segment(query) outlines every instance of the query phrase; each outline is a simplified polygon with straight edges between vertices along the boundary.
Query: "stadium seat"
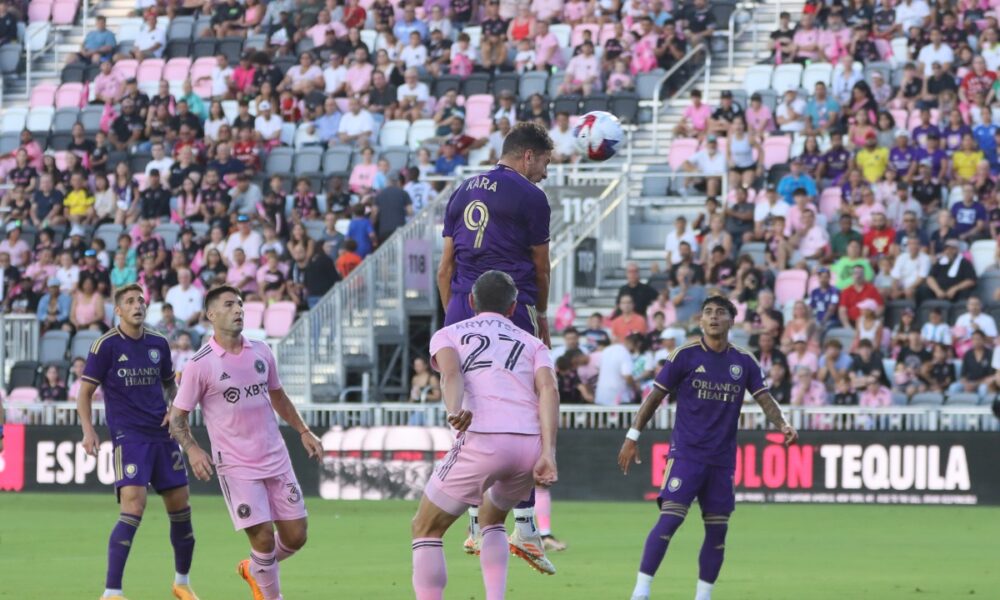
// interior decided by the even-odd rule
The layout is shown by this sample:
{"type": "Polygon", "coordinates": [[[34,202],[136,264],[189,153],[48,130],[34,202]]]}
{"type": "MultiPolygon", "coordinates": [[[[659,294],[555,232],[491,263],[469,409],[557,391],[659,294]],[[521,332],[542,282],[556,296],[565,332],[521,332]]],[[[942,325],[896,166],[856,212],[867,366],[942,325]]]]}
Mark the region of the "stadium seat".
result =
{"type": "Polygon", "coordinates": [[[584,32],[588,30],[591,34],[591,39],[595,46],[595,47],[599,47],[599,40],[600,26],[592,23],[582,23],[573,27],[571,35],[570,47],[575,48],[584,42],[584,32]]]}
{"type": "Polygon", "coordinates": [[[55,98],[55,108],[61,108],[74,107],[79,108],[85,100],[83,96],[83,85],[78,83],[63,83],[57,90],[55,98]]]}
{"type": "Polygon", "coordinates": [[[922,392],[914,395],[910,400],[910,406],[941,406],[944,402],[944,397],[941,393],[933,392],[922,392]]]}
{"type": "Polygon", "coordinates": [[[40,363],[36,361],[18,361],[12,366],[7,383],[7,391],[9,392],[15,388],[24,387],[36,387],[39,375],[40,363]]]}
{"type": "Polygon", "coordinates": [[[570,115],[579,115],[581,98],[579,95],[571,94],[567,95],[560,95],[554,99],[552,113],[557,114],[564,111],[570,115]]]}
{"type": "Polygon", "coordinates": [[[670,184],[671,175],[647,174],[642,177],[642,186],[641,195],[644,197],[662,197],[667,195],[670,184]]]}
{"type": "Polygon", "coordinates": [[[953,392],[948,394],[946,404],[949,406],[975,406],[980,404],[980,397],[977,393],[961,392],[953,392]]]}
{"type": "Polygon", "coordinates": [[[351,167],[351,158],[352,152],[350,148],[343,146],[333,146],[323,154],[322,169],[324,174],[328,177],[336,175],[344,176],[348,175],[351,167]]]}
{"type": "Polygon", "coordinates": [[[48,363],[65,360],[66,355],[70,342],[70,333],[62,330],[50,330],[41,337],[39,352],[39,361],[43,363],[48,363]]]}
{"type": "Polygon", "coordinates": [[[96,340],[102,336],[102,332],[90,330],[83,330],[77,332],[73,337],[70,348],[70,357],[83,356],[87,356],[91,347],[96,340]]]}
{"type": "Polygon", "coordinates": [[[807,90],[809,94],[813,93],[816,83],[821,82],[829,86],[832,75],[832,65],[828,63],[821,63],[813,62],[803,70],[801,78],[801,87],[807,90]]]}
{"type": "Polygon", "coordinates": [[[546,72],[534,71],[529,71],[522,74],[519,81],[518,94],[519,99],[523,101],[528,100],[532,95],[537,94],[546,95],[548,74],[546,72]]]}
{"type": "Polygon", "coordinates": [[[181,57],[177,58],[171,58],[165,65],[162,74],[162,79],[171,82],[182,82],[187,79],[190,74],[192,63],[191,59],[187,57],[181,57]]]}
{"type": "Polygon", "coordinates": [[[282,301],[271,304],[266,310],[264,317],[264,328],[269,338],[280,338],[286,336],[296,316],[296,307],[294,303],[282,301]]]}
{"type": "MultiPolygon", "coordinates": [[[[759,90],[771,89],[771,81],[774,68],[770,65],[753,65],[746,70],[743,80],[743,85],[744,89],[749,95],[759,90]]],[[[799,87],[797,83],[795,87],[799,87]]]]}
{"type": "Polygon", "coordinates": [[[20,131],[5,131],[0,134],[0,154],[6,154],[12,152],[20,146],[20,131]]]}
{"type": "Polygon", "coordinates": [[[852,329],[844,327],[831,328],[826,332],[825,337],[826,340],[837,339],[841,344],[844,350],[849,352],[853,345],[855,335],[855,331],[852,329]]]}
{"type": "Polygon", "coordinates": [[[156,226],[154,230],[154,233],[162,238],[167,248],[173,248],[179,237],[181,226],[177,223],[169,222],[167,223],[161,223],[156,226]]]}
{"type": "Polygon", "coordinates": [[[904,66],[909,60],[909,51],[908,44],[909,40],[905,37],[896,37],[891,40],[890,45],[892,52],[892,57],[891,62],[896,67],[904,66]]]}
{"type": "Polygon", "coordinates": [[[821,214],[827,218],[828,222],[834,222],[838,217],[843,199],[843,195],[842,190],[838,187],[827,187],[821,193],[818,208],[821,214]]]}
{"type": "Polygon", "coordinates": [[[55,110],[52,122],[52,130],[54,134],[71,133],[73,127],[78,121],[80,111],[75,108],[69,107],[55,110]]]}
{"type": "Polygon", "coordinates": [[[405,145],[397,145],[395,146],[383,146],[383,149],[379,156],[380,159],[384,159],[388,161],[390,166],[390,172],[396,172],[408,166],[410,149],[405,145]]]}
{"type": "Polygon", "coordinates": [[[907,124],[909,115],[907,110],[903,109],[891,109],[889,112],[892,117],[898,128],[902,128],[907,124]]]}
{"type": "Polygon", "coordinates": [[[104,108],[103,106],[98,106],[91,105],[83,108],[79,115],[79,121],[84,128],[87,135],[94,135],[99,130],[104,108]]]}
{"type": "Polygon", "coordinates": [[[472,26],[470,27],[463,27],[462,32],[467,34],[470,38],[470,47],[475,48],[479,48],[481,44],[482,28],[479,26],[472,26]]]}
{"type": "Polygon", "coordinates": [[[609,112],[617,116],[623,124],[632,124],[637,122],[638,118],[640,97],[633,92],[617,92],[611,96],[611,100],[609,108],[609,112]]]}
{"type": "Polygon", "coordinates": [[[779,94],[783,94],[789,90],[797,90],[800,86],[802,78],[803,66],[795,63],[785,63],[776,67],[773,72],[771,84],[771,88],[779,94]]]}
{"type": "Polygon", "coordinates": [[[4,110],[0,122],[0,131],[19,133],[25,128],[29,109],[21,107],[12,107],[4,110]]]}
{"type": "Polygon", "coordinates": [[[503,73],[496,75],[493,79],[491,88],[493,94],[498,97],[503,92],[509,91],[516,96],[518,91],[519,83],[519,76],[515,73],[503,73]]]}
{"type": "Polygon", "coordinates": [[[379,132],[378,139],[381,147],[406,145],[410,124],[409,120],[398,119],[389,121],[384,124],[379,132]]]}
{"type": "Polygon", "coordinates": [[[51,17],[53,5],[50,3],[39,1],[33,1],[28,3],[28,18],[29,22],[49,22],[51,17]]]}
{"type": "Polygon", "coordinates": [[[22,44],[11,42],[0,46],[0,74],[8,74],[15,73],[18,69],[23,52],[22,44]]]}
{"type": "Polygon", "coordinates": [[[40,401],[40,390],[34,387],[18,387],[11,390],[7,396],[6,401],[8,406],[32,404],[40,401]]]}
{"type": "Polygon", "coordinates": [[[608,111],[610,99],[606,94],[594,92],[588,96],[584,96],[580,105],[579,114],[583,115],[593,111],[608,111]]]}
{"type": "Polygon", "coordinates": [[[569,24],[559,23],[550,25],[549,30],[558,40],[560,48],[570,47],[570,41],[572,33],[572,28],[569,24]]]}
{"type": "Polygon", "coordinates": [[[437,98],[441,98],[448,92],[453,90],[460,93],[462,86],[462,80],[460,77],[453,75],[442,75],[435,80],[432,90],[432,94],[437,98]]]}
{"type": "Polygon", "coordinates": [[[697,139],[693,138],[680,138],[672,140],[667,159],[668,164],[673,172],[679,171],[684,161],[697,151],[699,143],[697,139]]]}
{"type": "Polygon", "coordinates": [[[52,12],[51,21],[54,26],[69,26],[74,24],[79,6],[78,0],[57,0],[52,7],[52,12]]]}
{"type": "Polygon", "coordinates": [[[246,302],[244,305],[244,328],[257,329],[262,328],[266,306],[263,302],[246,302]]]}
{"type": "Polygon", "coordinates": [[[436,133],[436,125],[432,119],[421,119],[413,122],[408,131],[408,144],[412,151],[416,151],[424,141],[434,137],[436,133]]]}
{"type": "Polygon", "coordinates": [[[55,111],[54,107],[38,107],[30,110],[26,122],[26,128],[34,134],[44,139],[51,129],[55,111]]]}
{"type": "Polygon", "coordinates": [[[982,276],[988,268],[997,266],[996,251],[997,253],[997,244],[996,240],[980,240],[972,243],[970,251],[977,276],[982,276]]]}
{"type": "Polygon", "coordinates": [[[764,167],[768,169],[775,165],[784,164],[788,163],[790,157],[791,143],[791,137],[783,135],[765,137],[762,147],[764,154],[764,167]]]}
{"type": "Polygon", "coordinates": [[[47,22],[34,22],[28,24],[25,30],[24,37],[25,48],[32,53],[42,52],[45,48],[50,37],[51,29],[51,24],[47,22]]]}
{"type": "Polygon", "coordinates": [[[788,269],[778,273],[775,282],[775,301],[779,306],[783,306],[787,304],[804,298],[806,289],[806,285],[809,275],[807,271],[800,269],[788,269]]]}
{"type": "Polygon", "coordinates": [[[884,318],[884,322],[887,327],[894,328],[900,323],[903,312],[908,309],[916,311],[916,306],[914,302],[910,300],[893,300],[886,303],[884,318]]]}
{"type": "Polygon", "coordinates": [[[872,82],[872,74],[876,72],[880,73],[887,84],[891,81],[892,65],[887,62],[878,61],[866,64],[864,72],[865,79],[871,86],[872,82]]]}
{"type": "Polygon", "coordinates": [[[636,92],[640,97],[641,100],[652,100],[658,89],[658,85],[660,81],[667,72],[662,69],[654,69],[653,71],[637,74],[636,79],[636,92]]]}
{"type": "Polygon", "coordinates": [[[461,95],[467,98],[474,95],[485,94],[489,94],[490,82],[489,75],[484,73],[473,73],[462,82],[461,95]]]}
{"type": "Polygon", "coordinates": [[[918,308],[916,318],[916,323],[924,323],[928,321],[930,313],[933,308],[937,308],[941,309],[946,319],[952,302],[948,301],[935,299],[927,299],[922,302],[918,308]]]}
{"type": "Polygon", "coordinates": [[[163,79],[163,69],[166,64],[162,58],[148,58],[139,64],[139,68],[136,72],[135,77],[136,81],[140,84],[153,82],[159,85],[161,79],[163,79]]]}
{"type": "Polygon", "coordinates": [[[292,148],[278,147],[273,149],[267,158],[265,165],[265,171],[268,176],[275,175],[287,175],[292,172],[293,160],[293,152],[292,148]]]}
{"type": "MultiPolygon", "coordinates": [[[[65,66],[62,71],[60,81],[62,83],[83,83],[87,69],[85,65],[78,63],[73,63],[65,66]]],[[[53,104],[54,102],[54,92],[53,94],[53,104]]]]}
{"type": "Polygon", "coordinates": [[[303,148],[297,151],[294,158],[293,170],[296,177],[316,175],[322,171],[323,151],[320,147],[313,146],[303,148]]]}

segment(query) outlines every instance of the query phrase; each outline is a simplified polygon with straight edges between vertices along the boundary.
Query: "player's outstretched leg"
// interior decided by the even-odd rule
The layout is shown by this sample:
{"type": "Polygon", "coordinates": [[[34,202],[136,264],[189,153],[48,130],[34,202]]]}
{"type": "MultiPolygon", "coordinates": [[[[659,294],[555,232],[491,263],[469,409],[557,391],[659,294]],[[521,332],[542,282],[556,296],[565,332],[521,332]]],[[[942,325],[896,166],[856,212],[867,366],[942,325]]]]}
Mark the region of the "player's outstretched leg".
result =
{"type": "Polygon", "coordinates": [[[412,583],[417,600],[442,600],[444,589],[447,583],[447,573],[442,538],[447,529],[454,523],[465,510],[466,505],[455,506],[455,514],[447,512],[438,506],[425,495],[422,499],[411,525],[412,537],[412,562],[413,568],[412,583]]]}
{"type": "Polygon", "coordinates": [[[269,521],[249,527],[245,529],[251,545],[250,558],[242,561],[238,566],[238,572],[247,582],[251,589],[253,600],[281,600],[279,564],[276,556],[274,530],[273,523],[269,521]]]}
{"type": "Polygon", "coordinates": [[[195,540],[189,502],[189,490],[187,486],[183,486],[166,491],[162,494],[170,523],[170,540],[174,551],[175,571],[175,577],[172,589],[174,597],[180,600],[199,600],[190,585],[189,575],[193,559],[195,540]]]}
{"type": "Polygon", "coordinates": [[[551,494],[549,489],[540,486],[535,488],[535,510],[536,520],[543,544],[545,550],[557,552],[562,551],[566,549],[567,545],[553,536],[551,525],[551,494]]]}
{"type": "Polygon", "coordinates": [[[652,581],[666,553],[670,540],[682,523],[687,513],[688,507],[682,504],[664,501],[661,506],[661,514],[659,519],[648,535],[645,545],[635,587],[632,596],[632,600],[648,600],[652,581]]]}
{"type": "Polygon", "coordinates": [[[118,488],[118,492],[121,512],[109,538],[108,549],[108,562],[105,591],[102,597],[123,600],[122,583],[124,571],[134,537],[140,524],[146,505],[147,495],[145,486],[127,485],[118,488]]]}
{"type": "Polygon", "coordinates": [[[725,540],[728,529],[729,514],[704,514],[705,538],[699,556],[699,579],[697,583],[695,600],[711,600],[712,589],[721,569],[724,557],[725,540]]]}
{"type": "Polygon", "coordinates": [[[474,555],[478,555],[480,551],[481,541],[481,533],[478,520],[478,507],[470,507],[468,510],[470,521],[468,529],[468,535],[463,545],[463,549],[466,554],[474,555]]]}
{"type": "Polygon", "coordinates": [[[487,494],[481,509],[482,540],[481,544],[480,559],[483,579],[486,592],[486,600],[503,600],[506,586],[508,562],[508,541],[504,524],[507,513],[494,505],[487,494]]]}
{"type": "Polygon", "coordinates": [[[526,561],[531,567],[544,574],[554,575],[556,571],[554,566],[545,555],[545,547],[538,529],[535,524],[535,488],[532,487],[529,499],[518,504],[513,510],[515,518],[515,528],[509,539],[510,552],[526,561]]]}

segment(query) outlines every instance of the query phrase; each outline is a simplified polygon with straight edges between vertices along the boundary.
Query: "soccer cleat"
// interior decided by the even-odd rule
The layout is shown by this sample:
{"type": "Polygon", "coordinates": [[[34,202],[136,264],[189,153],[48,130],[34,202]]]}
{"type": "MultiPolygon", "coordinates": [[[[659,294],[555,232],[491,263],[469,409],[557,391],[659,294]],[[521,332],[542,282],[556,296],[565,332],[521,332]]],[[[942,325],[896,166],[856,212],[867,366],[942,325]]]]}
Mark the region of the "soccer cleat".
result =
{"type": "Polygon", "coordinates": [[[463,549],[466,554],[473,555],[479,555],[481,547],[482,539],[482,535],[473,536],[470,532],[463,544],[463,549]]]}
{"type": "Polygon", "coordinates": [[[253,600],[265,600],[265,598],[253,576],[250,571],[250,563],[249,559],[244,559],[238,564],[237,569],[238,574],[245,580],[250,587],[253,596],[253,600]]]}
{"type": "Polygon", "coordinates": [[[198,596],[194,592],[188,584],[175,584],[172,585],[173,596],[179,600],[199,600],[198,596]]]}
{"type": "Polygon", "coordinates": [[[565,551],[568,545],[551,535],[543,535],[542,540],[543,547],[546,551],[557,552],[565,551]]]}
{"type": "Polygon", "coordinates": [[[526,561],[531,567],[544,574],[553,575],[556,573],[556,569],[552,563],[546,558],[544,547],[541,537],[537,532],[527,538],[523,538],[516,527],[509,539],[509,545],[511,554],[519,557],[526,561]]]}

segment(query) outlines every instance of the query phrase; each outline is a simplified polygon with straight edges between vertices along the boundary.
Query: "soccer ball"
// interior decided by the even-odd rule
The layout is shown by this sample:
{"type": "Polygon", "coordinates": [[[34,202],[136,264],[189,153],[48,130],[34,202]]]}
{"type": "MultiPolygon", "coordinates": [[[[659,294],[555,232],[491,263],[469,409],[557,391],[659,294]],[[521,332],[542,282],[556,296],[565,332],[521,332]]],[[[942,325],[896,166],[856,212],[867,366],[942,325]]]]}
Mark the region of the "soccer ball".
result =
{"type": "Polygon", "coordinates": [[[591,160],[596,161],[604,161],[614,156],[623,140],[624,135],[619,119],[612,114],[604,111],[592,111],[582,116],[574,131],[579,152],[591,160]]]}

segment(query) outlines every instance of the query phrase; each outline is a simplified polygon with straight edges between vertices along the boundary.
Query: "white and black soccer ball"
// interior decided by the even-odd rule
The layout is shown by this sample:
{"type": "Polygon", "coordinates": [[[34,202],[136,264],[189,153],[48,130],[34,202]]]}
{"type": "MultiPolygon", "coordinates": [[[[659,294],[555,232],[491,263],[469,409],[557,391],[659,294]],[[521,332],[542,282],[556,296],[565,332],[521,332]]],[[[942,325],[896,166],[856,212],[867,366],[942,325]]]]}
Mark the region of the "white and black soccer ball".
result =
{"type": "Polygon", "coordinates": [[[604,111],[592,111],[582,116],[574,130],[579,152],[584,156],[593,161],[606,161],[616,154],[624,138],[624,133],[619,120],[615,115],[604,111]]]}

